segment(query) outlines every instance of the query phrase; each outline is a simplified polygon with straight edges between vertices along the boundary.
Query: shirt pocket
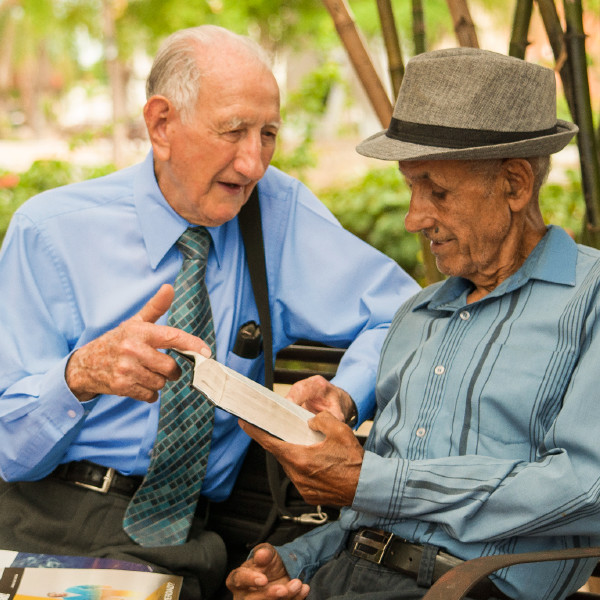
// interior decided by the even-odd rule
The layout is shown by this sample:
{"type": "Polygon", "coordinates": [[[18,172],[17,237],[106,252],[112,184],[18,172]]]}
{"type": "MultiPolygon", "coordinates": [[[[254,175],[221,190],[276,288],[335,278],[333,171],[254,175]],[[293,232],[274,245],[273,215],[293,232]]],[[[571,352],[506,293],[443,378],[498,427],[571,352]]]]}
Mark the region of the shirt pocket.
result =
{"type": "MultiPolygon", "coordinates": [[[[519,446],[524,443],[528,446],[539,444],[560,410],[563,398],[577,359],[576,355],[569,351],[549,351],[538,348],[532,351],[531,347],[521,349],[497,343],[490,353],[493,363],[487,371],[487,377],[480,394],[471,398],[470,413],[480,437],[511,445],[519,446]]],[[[499,447],[494,444],[494,452],[499,447]]]]}
{"type": "Polygon", "coordinates": [[[264,381],[264,355],[262,352],[256,358],[244,358],[230,351],[228,351],[226,365],[237,372],[249,378],[262,384],[264,381]]]}

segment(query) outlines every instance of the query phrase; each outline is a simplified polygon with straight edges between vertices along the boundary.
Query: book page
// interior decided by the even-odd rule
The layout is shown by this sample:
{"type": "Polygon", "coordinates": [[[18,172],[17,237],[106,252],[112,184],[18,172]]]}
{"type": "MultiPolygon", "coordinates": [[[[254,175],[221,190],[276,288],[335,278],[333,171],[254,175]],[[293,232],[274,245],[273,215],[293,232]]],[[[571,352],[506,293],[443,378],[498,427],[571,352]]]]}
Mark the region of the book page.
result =
{"type": "Polygon", "coordinates": [[[315,415],[291,401],[212,359],[208,359],[197,353],[191,352],[179,352],[195,361],[192,385],[207,396],[214,405],[260,428],[285,441],[296,444],[307,445],[318,443],[324,439],[324,435],[309,428],[307,422],[315,415]]]}

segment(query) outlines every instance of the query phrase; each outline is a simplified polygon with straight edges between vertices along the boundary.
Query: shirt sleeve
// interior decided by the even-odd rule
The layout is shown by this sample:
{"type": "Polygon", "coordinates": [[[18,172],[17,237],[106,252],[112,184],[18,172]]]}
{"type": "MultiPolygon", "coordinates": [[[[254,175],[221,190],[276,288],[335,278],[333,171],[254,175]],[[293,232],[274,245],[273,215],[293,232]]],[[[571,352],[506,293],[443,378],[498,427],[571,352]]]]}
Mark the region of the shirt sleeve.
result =
{"type": "MultiPolygon", "coordinates": [[[[287,214],[280,216],[278,227],[282,232],[279,255],[267,257],[276,273],[270,272],[270,292],[274,302],[272,319],[276,325],[284,330],[288,340],[308,339],[347,349],[333,383],[348,392],[355,402],[359,412],[359,422],[372,415],[375,398],[375,382],[381,348],[393,316],[401,304],[420,289],[417,283],[399,267],[397,263],[344,229],[324,206],[305,186],[298,184],[289,191],[287,214]]],[[[273,202],[268,210],[278,210],[273,202]]]]}
{"type": "MultiPolygon", "coordinates": [[[[394,520],[413,519],[439,524],[448,535],[463,542],[484,542],[516,536],[600,535],[600,521],[597,517],[600,512],[600,447],[597,441],[597,433],[600,429],[600,413],[597,400],[597,360],[600,350],[600,338],[596,318],[597,310],[592,310],[586,324],[585,341],[557,416],[549,425],[541,443],[530,460],[513,460],[481,455],[466,455],[410,461],[400,457],[381,456],[370,450],[365,453],[358,486],[352,509],[365,513],[394,520]]],[[[372,451],[373,438],[369,438],[368,447],[372,451]]]]}
{"type": "Polygon", "coordinates": [[[335,521],[316,528],[287,544],[276,548],[283,561],[288,574],[292,578],[299,578],[304,581],[309,581],[317,570],[321,566],[334,557],[345,540],[347,533],[340,526],[339,521],[335,521]]]}
{"type": "Polygon", "coordinates": [[[66,385],[64,372],[70,352],[69,343],[64,333],[73,314],[60,274],[56,267],[53,249],[45,243],[43,237],[24,216],[17,214],[12,221],[4,241],[0,264],[0,279],[6,287],[0,295],[0,361],[2,365],[0,372],[0,475],[6,480],[32,480],[42,478],[57,466],[73,438],[77,435],[84,419],[93,402],[82,404],[74,396],[66,385]],[[16,282],[11,286],[6,282],[16,282]]]}

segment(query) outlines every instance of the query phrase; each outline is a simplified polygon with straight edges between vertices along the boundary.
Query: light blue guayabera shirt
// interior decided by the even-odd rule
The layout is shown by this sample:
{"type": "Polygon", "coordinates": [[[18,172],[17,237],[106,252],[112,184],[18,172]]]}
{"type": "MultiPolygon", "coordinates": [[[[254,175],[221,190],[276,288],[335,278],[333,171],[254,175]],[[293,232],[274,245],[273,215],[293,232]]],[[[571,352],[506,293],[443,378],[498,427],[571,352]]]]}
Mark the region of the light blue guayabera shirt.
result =
{"type": "MultiPolygon", "coordinates": [[[[467,297],[472,285],[457,277],[427,288],[403,305],[396,315],[383,348],[377,383],[377,416],[369,438],[353,505],[334,523],[280,549],[290,575],[309,576],[343,546],[347,532],[362,526],[377,527],[418,543],[438,546],[463,559],[487,555],[600,544],[600,328],[600,252],[574,243],[563,230],[551,227],[519,271],[482,299],[469,305],[467,297]]],[[[494,579],[499,588],[515,600],[559,600],[586,582],[596,559],[520,566],[501,571],[494,579]]]]}
{"type": "MultiPolygon", "coordinates": [[[[61,462],[86,459],[131,474],[145,474],[156,434],[159,406],[117,396],[102,396],[81,404],[65,385],[64,370],[70,353],[135,314],[164,283],[173,283],[183,260],[174,244],[189,224],[170,208],[156,183],[151,155],[141,164],[102,178],[49,191],[29,200],[14,216],[0,255],[0,475],[7,480],[36,480],[48,474],[61,462]]],[[[420,288],[394,262],[341,228],[328,210],[301,183],[271,167],[259,184],[275,352],[301,337],[341,346],[351,343],[335,382],[354,398],[363,417],[373,408],[375,377],[380,349],[391,319],[400,304],[420,288]]],[[[260,382],[264,376],[264,356],[250,360],[231,353],[239,326],[251,320],[259,321],[236,218],[220,227],[210,229],[212,240],[206,275],[216,332],[217,360],[260,382]]],[[[214,501],[227,497],[249,441],[232,416],[216,410],[214,431],[203,493],[214,501]]]]}

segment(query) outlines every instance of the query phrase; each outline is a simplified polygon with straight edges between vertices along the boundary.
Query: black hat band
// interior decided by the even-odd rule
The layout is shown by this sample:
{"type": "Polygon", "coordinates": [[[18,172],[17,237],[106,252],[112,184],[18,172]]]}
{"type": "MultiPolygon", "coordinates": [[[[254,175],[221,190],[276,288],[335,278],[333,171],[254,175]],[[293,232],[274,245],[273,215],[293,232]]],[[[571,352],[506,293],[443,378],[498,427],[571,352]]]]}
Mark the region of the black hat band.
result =
{"type": "Polygon", "coordinates": [[[520,132],[510,131],[505,132],[488,130],[478,130],[432,125],[410,122],[392,118],[386,136],[390,138],[405,142],[435,147],[453,148],[457,149],[502,144],[537,138],[557,133],[559,127],[555,124],[552,128],[541,130],[520,132]]]}

